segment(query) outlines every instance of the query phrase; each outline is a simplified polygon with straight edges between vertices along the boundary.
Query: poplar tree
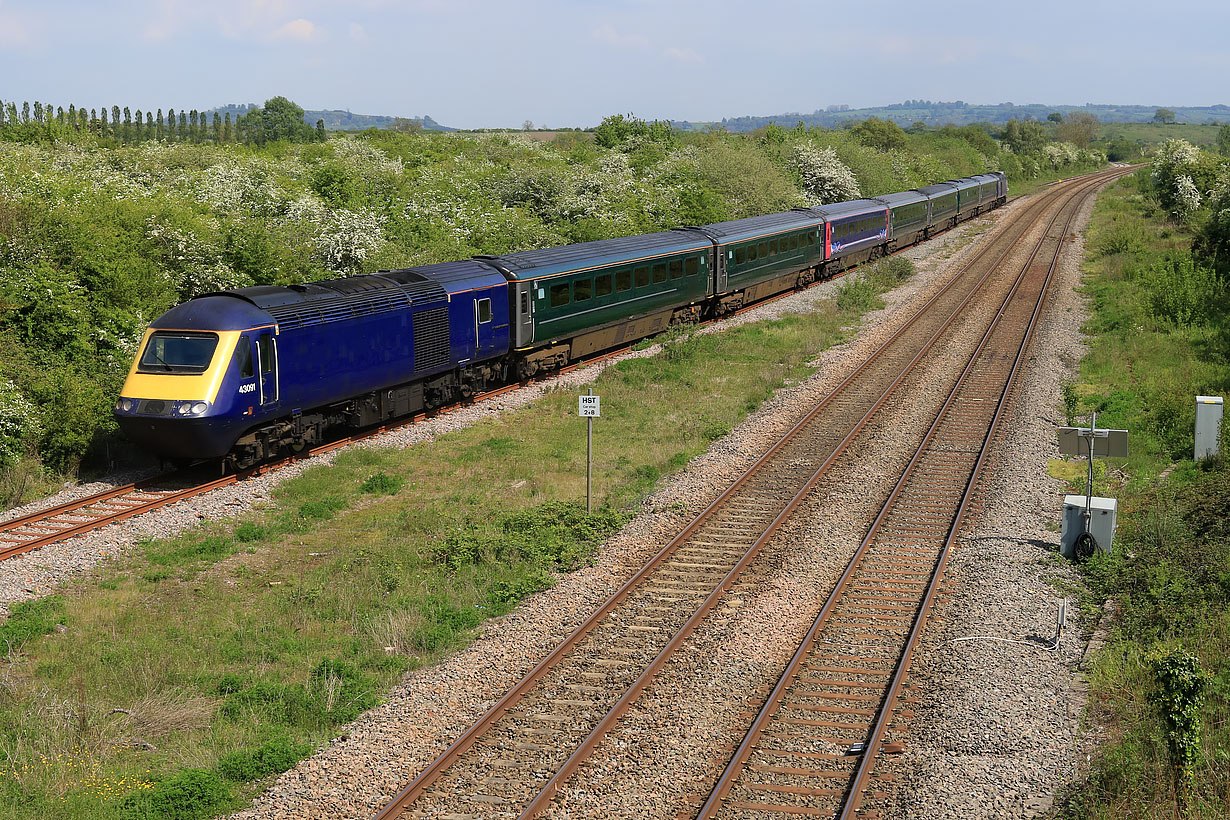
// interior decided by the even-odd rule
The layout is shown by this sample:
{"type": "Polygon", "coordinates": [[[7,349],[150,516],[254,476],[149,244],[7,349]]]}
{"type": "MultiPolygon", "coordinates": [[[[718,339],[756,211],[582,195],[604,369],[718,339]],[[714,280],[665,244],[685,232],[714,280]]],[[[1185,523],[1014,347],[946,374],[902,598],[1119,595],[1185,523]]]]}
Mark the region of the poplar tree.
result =
{"type": "Polygon", "coordinates": [[[42,103],[35,101],[34,106],[34,120],[37,124],[42,122],[43,108],[42,103]]]}
{"type": "Polygon", "coordinates": [[[56,120],[59,125],[63,126],[65,123],[65,112],[63,108],[57,105],[56,112],[56,120]]]}
{"type": "Polygon", "coordinates": [[[68,111],[68,122],[75,130],[78,126],[78,122],[77,111],[74,104],[70,104],[68,111]]]}
{"type": "Polygon", "coordinates": [[[191,109],[189,116],[189,137],[191,142],[195,143],[199,142],[199,112],[195,109],[191,109]]]}
{"type": "Polygon", "coordinates": [[[146,139],[154,139],[155,129],[153,114],[147,111],[146,116],[146,129],[145,131],[146,139]]]}
{"type": "Polygon", "coordinates": [[[155,130],[156,134],[156,139],[162,140],[164,136],[164,123],[163,112],[161,108],[157,108],[156,126],[155,130]]]}
{"type": "Polygon", "coordinates": [[[178,126],[177,135],[178,141],[183,142],[187,140],[188,127],[187,124],[187,114],[181,110],[178,116],[178,126]]]}
{"type": "Polygon", "coordinates": [[[143,130],[144,118],[141,109],[136,109],[134,117],[134,137],[135,141],[139,142],[143,141],[143,130]]]}
{"type": "Polygon", "coordinates": [[[215,142],[220,144],[222,141],[222,121],[219,113],[216,109],[213,113],[212,122],[213,137],[215,142]]]}
{"type": "Polygon", "coordinates": [[[229,143],[232,139],[232,125],[230,112],[228,111],[225,115],[223,123],[223,140],[229,143]]]}
{"type": "Polygon", "coordinates": [[[117,137],[121,137],[121,111],[118,105],[113,105],[111,109],[111,120],[114,132],[117,137]]]}
{"type": "Polygon", "coordinates": [[[21,122],[26,125],[30,120],[30,106],[28,101],[23,101],[21,116],[21,122]]]}
{"type": "Polygon", "coordinates": [[[108,124],[108,113],[106,107],[101,107],[99,110],[99,121],[98,132],[100,136],[107,136],[109,131],[108,124]]]}
{"type": "Polygon", "coordinates": [[[123,117],[123,139],[127,142],[132,140],[132,119],[130,110],[127,106],[122,109],[123,117]]]}
{"type": "Polygon", "coordinates": [[[168,142],[175,142],[175,121],[176,123],[175,110],[169,107],[166,120],[166,137],[168,142]]]}
{"type": "Polygon", "coordinates": [[[97,133],[98,131],[98,116],[95,108],[91,108],[89,114],[89,127],[92,132],[97,133]]]}
{"type": "Polygon", "coordinates": [[[6,108],[4,103],[2,99],[0,99],[0,128],[2,128],[6,125],[6,121],[5,114],[6,108]]]}

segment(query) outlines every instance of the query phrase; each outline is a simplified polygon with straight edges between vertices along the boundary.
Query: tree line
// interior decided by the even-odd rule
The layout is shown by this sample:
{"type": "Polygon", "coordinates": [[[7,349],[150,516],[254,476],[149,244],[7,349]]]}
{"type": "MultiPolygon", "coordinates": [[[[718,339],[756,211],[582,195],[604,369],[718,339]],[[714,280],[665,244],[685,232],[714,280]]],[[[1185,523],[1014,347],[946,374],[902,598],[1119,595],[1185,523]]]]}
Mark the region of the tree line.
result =
{"type": "Polygon", "coordinates": [[[83,134],[118,143],[136,143],[150,141],[199,144],[250,143],[261,145],[278,140],[298,142],[323,141],[326,136],[323,120],[319,120],[314,129],[303,120],[303,109],[284,97],[273,97],[262,107],[256,107],[232,120],[229,111],[223,117],[216,110],[212,112],[169,108],[165,114],[160,107],[156,112],[117,106],[88,109],[71,103],[67,109],[44,102],[22,102],[19,109],[15,101],[0,101],[0,140],[27,142],[55,142],[83,134]]]}

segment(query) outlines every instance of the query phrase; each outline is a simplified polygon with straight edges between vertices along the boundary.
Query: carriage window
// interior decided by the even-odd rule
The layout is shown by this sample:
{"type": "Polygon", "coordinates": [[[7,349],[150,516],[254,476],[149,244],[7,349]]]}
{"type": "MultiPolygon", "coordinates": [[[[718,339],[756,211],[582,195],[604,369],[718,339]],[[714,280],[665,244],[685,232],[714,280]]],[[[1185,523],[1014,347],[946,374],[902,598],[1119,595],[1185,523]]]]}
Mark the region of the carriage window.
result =
{"type": "Polygon", "coordinates": [[[815,244],[815,238],[816,240],[815,234],[809,231],[806,236],[806,242],[809,246],[815,244]]]}
{"type": "Polygon", "coordinates": [[[476,303],[477,307],[478,323],[487,323],[492,320],[491,301],[489,298],[478,299],[476,303]]]}
{"type": "Polygon", "coordinates": [[[636,287],[647,287],[650,283],[650,276],[649,269],[646,265],[635,269],[635,281],[636,287]]]}
{"type": "Polygon", "coordinates": [[[612,275],[608,273],[595,277],[595,296],[598,297],[609,295],[612,291],[612,275]]]}
{"type": "Polygon", "coordinates": [[[758,255],[757,250],[757,246],[754,244],[747,246],[747,258],[748,262],[752,262],[757,260],[758,255]]]}
{"type": "Polygon", "coordinates": [[[735,252],[735,263],[738,265],[744,264],[747,260],[747,247],[738,247],[735,252]]]}
{"type": "Polygon", "coordinates": [[[799,249],[799,239],[798,235],[792,235],[789,240],[789,250],[793,251],[799,249]]]}
{"type": "Polygon", "coordinates": [[[776,239],[770,241],[769,246],[769,255],[775,255],[779,253],[779,241],[776,239]]]}
{"type": "Polygon", "coordinates": [[[686,260],[686,275],[691,276],[696,275],[699,271],[699,263],[698,258],[694,257],[686,260]]]}
{"type": "Polygon", "coordinates": [[[683,277],[683,261],[678,259],[671,261],[669,265],[670,275],[670,279],[677,279],[683,277]]]}
{"type": "Polygon", "coordinates": [[[632,285],[632,272],[628,269],[624,269],[616,272],[616,287],[617,291],[625,291],[631,289],[632,285]]]}
{"type": "Polygon", "coordinates": [[[550,303],[550,307],[558,307],[563,306],[569,303],[569,283],[562,283],[551,286],[549,293],[550,303]]]}
{"type": "Polygon", "coordinates": [[[763,242],[758,244],[757,253],[758,258],[762,259],[767,258],[768,254],[768,242],[763,242]]]}
{"type": "Polygon", "coordinates": [[[241,336],[237,344],[234,358],[239,372],[240,378],[251,378],[255,375],[254,370],[250,337],[246,336],[241,336]]]}
{"type": "Polygon", "coordinates": [[[587,300],[590,298],[592,290],[592,280],[586,279],[573,282],[573,300],[578,302],[587,300]]]}
{"type": "Polygon", "coordinates": [[[653,266],[653,281],[655,284],[659,284],[667,280],[667,267],[666,263],[658,263],[653,266]]]}

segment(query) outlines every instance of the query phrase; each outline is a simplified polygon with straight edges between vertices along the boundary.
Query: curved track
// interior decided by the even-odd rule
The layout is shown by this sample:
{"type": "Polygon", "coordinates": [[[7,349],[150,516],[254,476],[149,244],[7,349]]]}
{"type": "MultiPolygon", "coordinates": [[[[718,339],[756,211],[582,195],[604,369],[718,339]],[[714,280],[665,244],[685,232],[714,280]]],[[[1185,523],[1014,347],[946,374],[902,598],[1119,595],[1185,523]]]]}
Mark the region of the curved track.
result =
{"type": "MultiPolygon", "coordinates": [[[[567,780],[671,656],[754,561],[769,540],[895,390],[975,298],[1016,288],[997,268],[1027,232],[1051,209],[1099,186],[1107,176],[1103,175],[1050,191],[1029,204],[1021,217],[998,231],[976,255],[889,340],[797,424],[586,621],[380,812],[379,820],[401,816],[466,818],[533,817],[548,805],[559,786],[567,780]]],[[[985,322],[995,325],[994,312],[1003,299],[996,297],[985,322]]]]}

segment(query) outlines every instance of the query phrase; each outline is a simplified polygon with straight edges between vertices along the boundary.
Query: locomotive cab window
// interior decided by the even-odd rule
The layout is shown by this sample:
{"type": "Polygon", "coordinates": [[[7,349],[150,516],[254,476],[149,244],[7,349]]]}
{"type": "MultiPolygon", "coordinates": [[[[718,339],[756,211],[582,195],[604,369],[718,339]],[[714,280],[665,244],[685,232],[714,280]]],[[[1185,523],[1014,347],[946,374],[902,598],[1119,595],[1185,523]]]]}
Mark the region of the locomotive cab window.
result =
{"type": "Polygon", "coordinates": [[[480,323],[487,323],[492,320],[491,301],[488,297],[477,300],[476,304],[478,321],[480,323]]]}
{"type": "Polygon", "coordinates": [[[138,372],[161,374],[200,374],[208,368],[218,342],[218,334],[175,331],[156,331],[150,337],[140,359],[138,367],[138,372]]]}
{"type": "Polygon", "coordinates": [[[238,340],[234,355],[234,359],[240,378],[248,379],[255,376],[250,338],[245,335],[238,340]]]}
{"type": "Polygon", "coordinates": [[[551,307],[560,307],[568,304],[570,299],[570,286],[567,282],[551,286],[549,293],[549,303],[551,307]]]}
{"type": "Polygon", "coordinates": [[[263,375],[267,375],[273,372],[274,364],[273,337],[267,334],[259,337],[258,343],[261,373],[263,375]]]}

